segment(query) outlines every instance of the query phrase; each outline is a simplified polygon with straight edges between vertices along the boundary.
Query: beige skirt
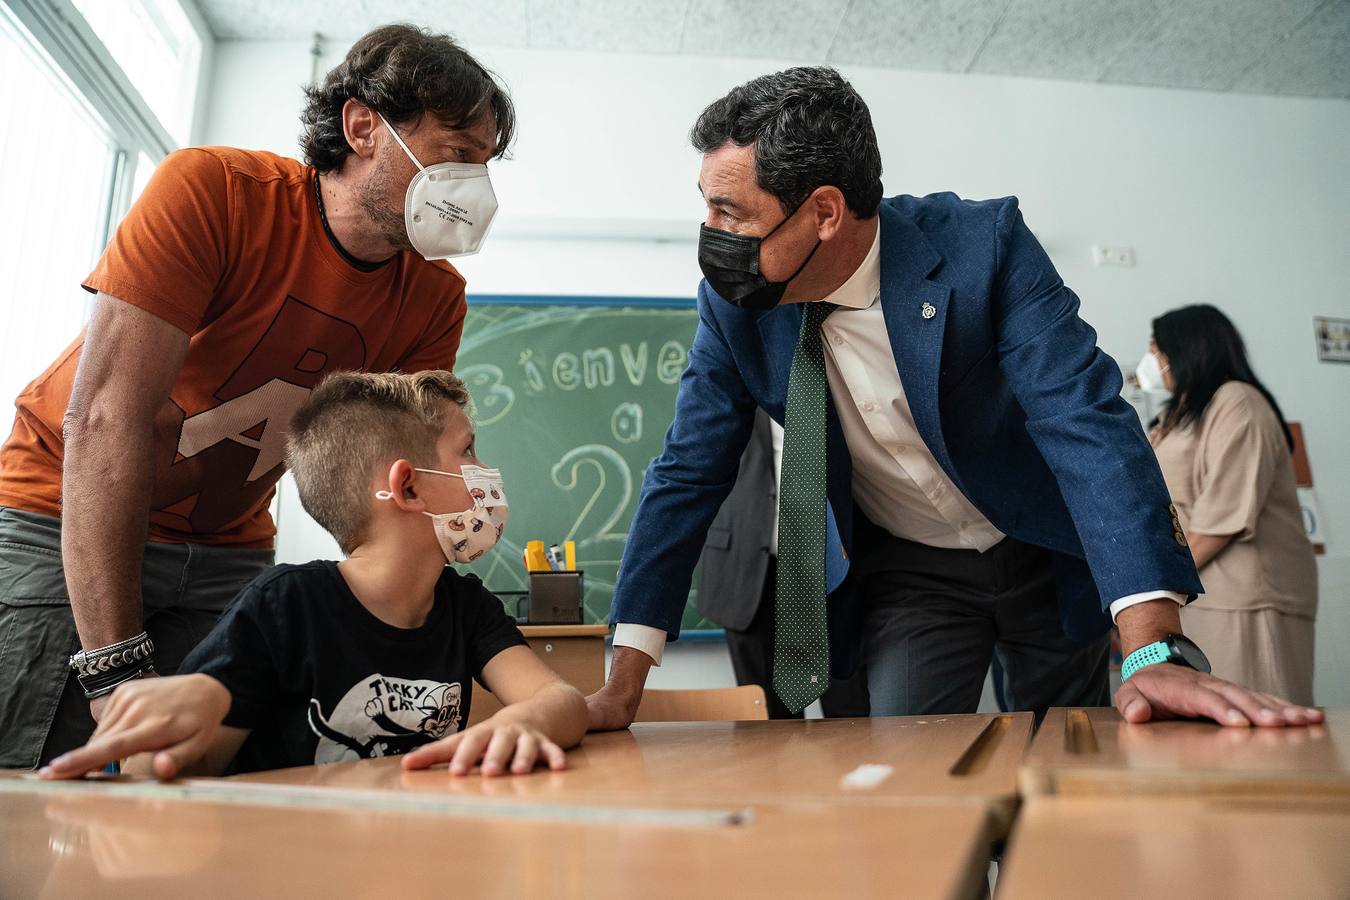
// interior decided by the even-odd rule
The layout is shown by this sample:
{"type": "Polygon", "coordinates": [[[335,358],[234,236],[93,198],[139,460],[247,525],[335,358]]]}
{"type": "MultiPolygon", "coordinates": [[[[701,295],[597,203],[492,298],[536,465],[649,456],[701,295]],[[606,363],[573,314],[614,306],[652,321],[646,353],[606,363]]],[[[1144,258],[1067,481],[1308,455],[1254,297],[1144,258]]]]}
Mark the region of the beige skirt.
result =
{"type": "Polygon", "coordinates": [[[1216,609],[1192,604],[1180,610],[1184,633],[1198,644],[1211,662],[1213,674],[1247,688],[1268,693],[1302,705],[1313,705],[1314,641],[1314,620],[1286,614],[1274,609],[1240,610],[1216,609]]]}

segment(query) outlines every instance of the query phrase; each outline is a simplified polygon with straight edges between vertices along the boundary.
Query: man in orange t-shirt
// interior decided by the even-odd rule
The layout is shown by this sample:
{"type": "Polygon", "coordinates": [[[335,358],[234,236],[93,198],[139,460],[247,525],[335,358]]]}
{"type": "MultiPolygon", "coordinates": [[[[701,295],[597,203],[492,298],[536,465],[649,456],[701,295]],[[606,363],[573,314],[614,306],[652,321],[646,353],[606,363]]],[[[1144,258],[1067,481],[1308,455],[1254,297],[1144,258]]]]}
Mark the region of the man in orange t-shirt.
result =
{"type": "Polygon", "coordinates": [[[322,84],[308,89],[302,141],[306,164],[268,153],[216,147],[183,150],[166,157],[83,286],[98,295],[94,314],[83,334],[19,396],[13,430],[0,455],[0,767],[34,767],[86,741],[113,686],[130,678],[172,672],[241,588],[271,564],[275,528],[267,508],[281,473],[289,417],[324,374],[339,369],[392,370],[452,369],[465,317],[465,280],[444,258],[477,251],[496,207],[484,163],[505,153],[515,125],[511,100],[493,76],[450,38],[407,26],[387,26],[362,37],[322,84]]]}

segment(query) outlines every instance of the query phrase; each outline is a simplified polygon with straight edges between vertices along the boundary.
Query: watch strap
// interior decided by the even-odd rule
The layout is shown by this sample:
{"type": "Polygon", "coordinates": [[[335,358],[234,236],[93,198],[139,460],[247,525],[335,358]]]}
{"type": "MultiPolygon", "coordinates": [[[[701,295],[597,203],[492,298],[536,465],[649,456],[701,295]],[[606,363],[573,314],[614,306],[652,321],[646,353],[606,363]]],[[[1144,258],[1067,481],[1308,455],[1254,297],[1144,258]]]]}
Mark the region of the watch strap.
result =
{"type": "Polygon", "coordinates": [[[1172,652],[1169,642],[1164,640],[1151,643],[1139,648],[1127,656],[1122,663],[1122,680],[1127,680],[1136,672],[1143,668],[1156,664],[1170,662],[1172,658],[1172,652]]]}

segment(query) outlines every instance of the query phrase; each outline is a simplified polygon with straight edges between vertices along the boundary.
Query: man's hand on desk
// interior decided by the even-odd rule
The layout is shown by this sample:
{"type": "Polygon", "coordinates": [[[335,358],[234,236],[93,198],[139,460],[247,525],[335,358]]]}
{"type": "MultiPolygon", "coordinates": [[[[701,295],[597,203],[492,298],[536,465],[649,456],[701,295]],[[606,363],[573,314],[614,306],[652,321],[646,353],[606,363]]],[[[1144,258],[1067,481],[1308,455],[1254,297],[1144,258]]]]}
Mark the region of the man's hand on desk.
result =
{"type": "Polygon", "coordinates": [[[612,657],[609,678],[601,689],[585,698],[589,714],[589,731],[605,731],[626,729],[636,717],[648,672],[654,661],[646,653],[631,647],[615,646],[612,657]]]}
{"type": "Polygon", "coordinates": [[[1265,726],[1305,725],[1324,721],[1321,710],[1301,707],[1272,695],[1248,690],[1218,678],[1180,665],[1164,663],[1147,667],[1137,672],[1117,690],[1115,705],[1127,721],[1134,723],[1177,717],[1209,718],[1223,725],[1245,727],[1250,725],[1265,726]]]}
{"type": "Polygon", "coordinates": [[[97,728],[87,744],[55,759],[38,773],[40,777],[53,779],[74,778],[102,769],[106,764],[142,753],[154,752],[150,770],[159,778],[170,779],[208,754],[221,731],[221,722],[230,708],[231,696],[223,684],[207,675],[195,674],[183,676],[139,679],[122,684],[111,694],[97,728]]]}
{"type": "MultiPolygon", "coordinates": [[[[1115,694],[1115,705],[1127,722],[1140,723],[1151,720],[1183,717],[1210,718],[1222,725],[1244,727],[1252,725],[1269,727],[1305,725],[1324,721],[1321,710],[1302,707],[1281,698],[1243,688],[1219,678],[1178,664],[1160,663],[1136,671],[1115,694]]],[[[1122,610],[1115,620],[1121,635],[1122,653],[1126,656],[1141,647],[1182,631],[1178,605],[1169,598],[1137,604],[1122,610]]]]}

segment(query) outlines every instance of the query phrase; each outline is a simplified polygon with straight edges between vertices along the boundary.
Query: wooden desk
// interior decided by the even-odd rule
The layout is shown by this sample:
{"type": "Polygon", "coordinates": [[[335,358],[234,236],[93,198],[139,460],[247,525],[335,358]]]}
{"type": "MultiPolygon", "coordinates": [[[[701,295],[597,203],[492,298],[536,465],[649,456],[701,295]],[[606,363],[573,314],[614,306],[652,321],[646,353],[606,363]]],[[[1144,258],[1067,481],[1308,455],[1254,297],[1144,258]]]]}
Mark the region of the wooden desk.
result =
{"type": "Polygon", "coordinates": [[[1025,802],[1000,871],[998,900],[1044,900],[1091,897],[1095,900],[1165,898],[1229,900],[1291,898],[1302,900],[1343,900],[1350,895],[1350,802],[1339,801],[1321,805],[1258,800],[1126,798],[1038,797],[1025,802]]]}
{"type": "Polygon", "coordinates": [[[1032,714],[789,721],[672,723],[639,723],[627,731],[591,734],[568,757],[569,770],[556,773],[540,771],[526,778],[449,777],[443,769],[405,773],[396,759],[329,764],[241,776],[229,780],[261,784],[294,784],[394,791],[430,791],[461,797],[495,797],[519,803],[662,804],[689,802],[736,805],[810,800],[856,805],[918,800],[973,803],[988,811],[995,838],[1005,836],[1015,813],[1017,770],[1030,739],[1032,714]],[[874,787],[846,787],[842,779],[861,765],[890,765],[894,771],[874,787]]]}
{"type": "Polygon", "coordinates": [[[320,897],[628,898],[751,897],[778,898],[862,897],[973,898],[988,866],[988,839],[985,813],[974,804],[915,807],[777,803],[758,805],[741,824],[640,826],[613,822],[399,813],[365,809],[310,808],[100,795],[98,783],[43,793],[0,792],[0,895],[7,897],[116,897],[155,898],[320,897]]]}
{"type": "Polygon", "coordinates": [[[1333,797],[1350,798],[1350,710],[1329,710],[1324,725],[1293,728],[1227,728],[1208,722],[1170,721],[1128,725],[1114,709],[1053,709],[1047,714],[1027,756],[1020,782],[1025,795],[1209,795],[1322,799],[1333,797]]]}
{"type": "MultiPolygon", "coordinates": [[[[535,653],[561,676],[585,694],[593,693],[603,685],[605,678],[604,658],[605,638],[609,633],[608,625],[521,625],[520,630],[535,653]]],[[[468,725],[472,725],[487,718],[503,706],[492,693],[476,682],[468,725]]]]}

